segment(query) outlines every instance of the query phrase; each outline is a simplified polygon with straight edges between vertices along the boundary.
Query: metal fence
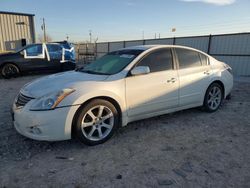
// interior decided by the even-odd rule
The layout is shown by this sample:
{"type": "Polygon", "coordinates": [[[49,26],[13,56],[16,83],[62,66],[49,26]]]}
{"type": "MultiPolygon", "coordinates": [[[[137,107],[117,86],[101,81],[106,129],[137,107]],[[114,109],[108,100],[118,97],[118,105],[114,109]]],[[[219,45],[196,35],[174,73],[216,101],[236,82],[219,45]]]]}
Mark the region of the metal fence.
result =
{"type": "Polygon", "coordinates": [[[76,55],[76,61],[80,64],[87,64],[92,61],[96,59],[97,56],[96,51],[96,44],[92,43],[80,43],[78,44],[74,44],[75,51],[76,55]]]}
{"type": "Polygon", "coordinates": [[[140,40],[128,41],[108,42],[98,43],[94,45],[93,49],[93,53],[95,57],[99,57],[111,51],[127,47],[141,45],[161,44],[180,45],[192,47],[198,49],[207,53],[211,55],[217,59],[227,63],[232,67],[235,75],[240,76],[250,76],[250,33],[237,33],[235,34],[213,35],[200,36],[184,37],[168,38],[156,39],[140,40]]]}

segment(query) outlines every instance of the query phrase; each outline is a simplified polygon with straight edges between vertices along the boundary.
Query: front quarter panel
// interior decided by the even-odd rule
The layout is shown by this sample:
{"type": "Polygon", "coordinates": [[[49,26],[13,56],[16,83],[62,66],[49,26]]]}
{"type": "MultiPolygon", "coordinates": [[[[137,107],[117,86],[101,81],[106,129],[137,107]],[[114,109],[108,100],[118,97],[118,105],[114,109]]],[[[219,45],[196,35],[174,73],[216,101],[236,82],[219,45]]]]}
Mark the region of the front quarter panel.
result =
{"type": "Polygon", "coordinates": [[[4,55],[0,56],[0,66],[1,66],[7,63],[12,63],[16,65],[22,70],[24,68],[22,68],[21,63],[23,60],[23,56],[21,54],[15,53],[11,53],[13,54],[4,55]]]}
{"type": "MultiPolygon", "coordinates": [[[[125,83],[124,79],[119,79],[121,80],[111,81],[87,82],[81,83],[83,82],[76,83],[71,87],[77,90],[68,96],[60,103],[58,107],[69,106],[69,105],[74,106],[78,106],[78,108],[87,101],[94,98],[103,97],[108,97],[113,99],[119,104],[122,114],[122,125],[126,125],[127,123],[126,107],[125,98],[125,83]]],[[[72,121],[72,114],[76,114],[76,111],[73,111],[69,113],[69,118],[67,118],[66,123],[66,130],[71,129],[72,121]]]]}

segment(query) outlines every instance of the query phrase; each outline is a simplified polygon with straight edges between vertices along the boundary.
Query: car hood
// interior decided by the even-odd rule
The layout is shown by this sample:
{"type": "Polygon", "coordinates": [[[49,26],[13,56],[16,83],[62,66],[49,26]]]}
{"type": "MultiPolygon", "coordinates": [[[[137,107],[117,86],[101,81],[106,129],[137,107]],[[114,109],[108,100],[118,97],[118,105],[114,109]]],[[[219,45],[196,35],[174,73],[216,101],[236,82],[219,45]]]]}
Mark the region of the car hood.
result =
{"type": "Polygon", "coordinates": [[[89,74],[81,72],[73,71],[67,71],[69,72],[65,72],[51,75],[43,77],[27,84],[21,89],[21,93],[22,93],[27,96],[37,98],[45,95],[49,93],[61,90],[66,88],[70,88],[77,83],[81,82],[102,81],[107,79],[109,75],[101,75],[89,74]]]}
{"type": "Polygon", "coordinates": [[[11,56],[14,54],[17,54],[14,52],[8,52],[4,53],[0,53],[0,58],[3,58],[11,56]]]}

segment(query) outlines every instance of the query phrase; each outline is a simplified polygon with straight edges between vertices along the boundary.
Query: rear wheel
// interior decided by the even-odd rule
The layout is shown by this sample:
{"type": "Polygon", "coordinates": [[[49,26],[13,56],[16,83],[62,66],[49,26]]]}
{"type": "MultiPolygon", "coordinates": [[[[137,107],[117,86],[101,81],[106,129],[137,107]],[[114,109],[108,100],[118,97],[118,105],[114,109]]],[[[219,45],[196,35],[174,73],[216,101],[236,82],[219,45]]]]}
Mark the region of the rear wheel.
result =
{"type": "Polygon", "coordinates": [[[18,67],[16,65],[9,63],[8,63],[4,65],[1,70],[1,75],[5,78],[17,77],[18,76],[20,72],[18,67]]]}
{"type": "Polygon", "coordinates": [[[210,85],[206,92],[206,93],[203,106],[204,106],[205,110],[209,112],[213,112],[217,111],[221,104],[223,99],[223,90],[220,84],[216,83],[214,83],[210,85]]]}
{"type": "Polygon", "coordinates": [[[109,139],[111,138],[118,126],[119,122],[119,115],[117,110],[113,104],[108,101],[100,99],[96,99],[90,102],[81,109],[76,117],[76,123],[74,126],[74,132],[77,138],[82,142],[87,145],[95,145],[103,143],[109,139]]]}

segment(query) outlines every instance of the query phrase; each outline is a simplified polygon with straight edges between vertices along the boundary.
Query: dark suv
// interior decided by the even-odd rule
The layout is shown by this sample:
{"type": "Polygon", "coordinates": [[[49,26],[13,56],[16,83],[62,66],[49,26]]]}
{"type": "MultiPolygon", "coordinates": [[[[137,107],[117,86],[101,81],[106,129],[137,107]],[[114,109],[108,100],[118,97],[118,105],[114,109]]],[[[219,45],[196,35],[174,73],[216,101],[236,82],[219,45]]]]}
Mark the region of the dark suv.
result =
{"type": "Polygon", "coordinates": [[[1,75],[5,78],[17,77],[20,73],[33,72],[51,71],[55,72],[62,71],[71,70],[75,69],[75,52],[73,47],[67,42],[59,42],[55,43],[50,43],[30,44],[15,52],[6,53],[4,54],[0,54],[0,67],[1,75]]]}

